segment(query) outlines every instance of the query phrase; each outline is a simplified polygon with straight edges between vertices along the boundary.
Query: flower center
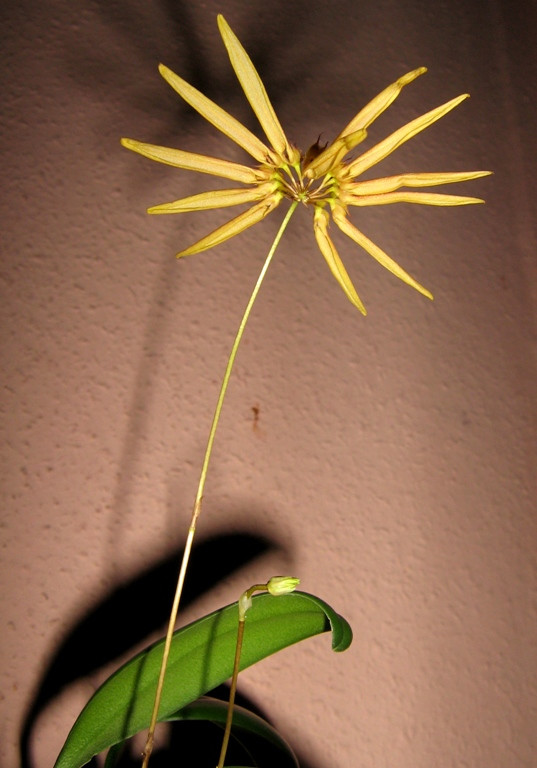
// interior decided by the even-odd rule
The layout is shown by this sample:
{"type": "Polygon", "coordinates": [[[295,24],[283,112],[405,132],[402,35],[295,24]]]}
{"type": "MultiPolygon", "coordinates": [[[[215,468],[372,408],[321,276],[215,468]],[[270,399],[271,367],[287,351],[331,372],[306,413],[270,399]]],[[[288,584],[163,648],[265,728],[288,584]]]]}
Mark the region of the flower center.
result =
{"type": "Polygon", "coordinates": [[[315,204],[322,200],[332,199],[337,196],[338,183],[335,177],[328,173],[321,179],[312,179],[304,178],[303,171],[304,160],[302,158],[301,161],[292,166],[286,165],[280,166],[275,175],[280,191],[287,197],[292,200],[300,202],[306,205],[315,204]]]}

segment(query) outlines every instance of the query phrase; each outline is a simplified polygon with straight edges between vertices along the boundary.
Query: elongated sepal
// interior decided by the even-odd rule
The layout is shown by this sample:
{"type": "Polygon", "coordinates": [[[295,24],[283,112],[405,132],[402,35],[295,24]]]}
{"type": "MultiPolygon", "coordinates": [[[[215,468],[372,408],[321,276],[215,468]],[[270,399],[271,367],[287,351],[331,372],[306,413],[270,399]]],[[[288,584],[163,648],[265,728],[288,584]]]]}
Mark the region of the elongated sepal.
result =
{"type": "Polygon", "coordinates": [[[175,91],[202,116],[230,139],[234,141],[259,162],[263,163],[269,161],[273,156],[270,150],[250,131],[241,123],[220,107],[164,65],[160,63],[159,70],[162,76],[175,91]]]}
{"type": "Polygon", "coordinates": [[[275,187],[273,183],[268,182],[252,188],[244,189],[215,190],[187,197],[175,201],[154,206],[148,209],[149,214],[169,214],[216,209],[255,202],[269,197],[275,187]]]}
{"type": "Polygon", "coordinates": [[[395,191],[403,187],[412,187],[416,188],[427,187],[473,180],[490,175],[490,171],[471,171],[467,172],[441,172],[419,173],[405,173],[387,177],[352,183],[346,183],[345,189],[356,195],[379,195],[395,191]]]}
{"type": "Polygon", "coordinates": [[[212,248],[239,234],[262,220],[278,205],[282,198],[280,194],[274,192],[274,194],[258,203],[254,206],[218,228],[192,245],[177,254],[177,258],[195,254],[212,248]]]}
{"type": "Polygon", "coordinates": [[[404,75],[386,88],[364,107],[350,122],[342,131],[338,136],[345,136],[361,128],[365,129],[372,123],[390,106],[400,93],[403,87],[411,83],[418,77],[427,71],[426,67],[420,67],[404,75]]]}
{"type": "Polygon", "coordinates": [[[248,184],[254,184],[264,177],[257,169],[221,159],[180,150],[141,142],[127,138],[122,138],[121,143],[124,147],[150,159],[175,167],[216,176],[248,184]]]}
{"type": "Polygon", "coordinates": [[[432,293],[422,286],[404,270],[390,257],[379,247],[370,240],[348,220],[344,209],[340,206],[336,205],[332,213],[335,222],[340,229],[356,243],[360,246],[384,267],[397,277],[407,284],[415,289],[428,298],[433,299],[432,293]]]}
{"type": "Polygon", "coordinates": [[[321,206],[316,206],[314,217],[314,233],[319,248],[333,275],[350,301],[364,316],[367,312],[354,287],[331,239],[328,234],[329,215],[321,206]]]}
{"type": "Polygon", "coordinates": [[[485,201],[479,198],[440,193],[422,192],[416,192],[404,190],[375,195],[360,195],[350,194],[345,191],[341,191],[339,199],[343,205],[362,206],[383,205],[397,203],[407,203],[437,206],[455,206],[482,203],[485,201]]]}
{"type": "Polygon", "coordinates": [[[228,53],[231,64],[246,96],[264,131],[272,147],[285,161],[293,164],[299,160],[299,154],[297,150],[292,148],[288,141],[270,101],[263,83],[250,58],[222,15],[218,15],[217,19],[220,32],[228,53]]]}
{"type": "Polygon", "coordinates": [[[355,177],[364,172],[384,159],[404,143],[428,127],[451,111],[470,95],[464,93],[411,121],[374,146],[348,165],[346,169],[346,175],[355,177]]]}

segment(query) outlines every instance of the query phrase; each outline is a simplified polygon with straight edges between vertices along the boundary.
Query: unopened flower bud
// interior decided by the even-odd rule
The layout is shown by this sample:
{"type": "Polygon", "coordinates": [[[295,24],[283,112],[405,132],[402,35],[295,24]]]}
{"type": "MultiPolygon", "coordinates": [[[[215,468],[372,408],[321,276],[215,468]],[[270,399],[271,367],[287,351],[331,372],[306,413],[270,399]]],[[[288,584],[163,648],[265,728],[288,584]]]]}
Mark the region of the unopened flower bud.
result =
{"type": "Polygon", "coordinates": [[[300,579],[286,576],[274,576],[267,582],[267,590],[271,595],[276,596],[287,594],[293,592],[300,583],[300,579]]]}

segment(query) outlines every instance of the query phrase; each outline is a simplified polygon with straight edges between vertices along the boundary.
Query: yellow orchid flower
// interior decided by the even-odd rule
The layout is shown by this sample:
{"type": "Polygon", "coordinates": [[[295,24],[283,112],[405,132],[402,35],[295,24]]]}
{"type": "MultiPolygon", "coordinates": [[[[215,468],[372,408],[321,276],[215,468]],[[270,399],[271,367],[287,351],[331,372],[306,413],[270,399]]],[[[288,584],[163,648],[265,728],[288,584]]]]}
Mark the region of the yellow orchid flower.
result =
{"type": "Polygon", "coordinates": [[[176,92],[208,121],[252,156],[258,165],[251,167],[225,160],[122,138],[123,146],[149,158],[175,167],[214,175],[246,186],[207,192],[149,208],[148,212],[155,214],[204,210],[253,203],[251,207],[179,253],[178,257],[195,254],[218,245],[262,220],[286,198],[313,207],[313,229],[318,246],[332,273],[351,302],[365,315],[366,311],[347,273],[329,234],[330,218],[346,234],[389,271],[432,300],[431,294],[348,220],[348,206],[380,205],[401,202],[439,206],[463,205],[484,202],[478,198],[440,193],[410,191],[404,188],[421,188],[475,179],[488,175],[488,171],[424,173],[410,173],[358,182],[359,176],[384,159],[402,144],[441,118],[469,96],[464,94],[411,121],[359,156],[345,162],[345,158],[366,136],[368,126],[388,108],[404,87],[427,71],[423,66],[403,76],[384,90],[356,115],[331,144],[322,149],[316,144],[303,154],[288,141],[252,61],[223,17],[218,15],[218,26],[233,68],[244,92],[267,138],[266,144],[229,114],[165,66],[160,64],[159,72],[176,92]]]}

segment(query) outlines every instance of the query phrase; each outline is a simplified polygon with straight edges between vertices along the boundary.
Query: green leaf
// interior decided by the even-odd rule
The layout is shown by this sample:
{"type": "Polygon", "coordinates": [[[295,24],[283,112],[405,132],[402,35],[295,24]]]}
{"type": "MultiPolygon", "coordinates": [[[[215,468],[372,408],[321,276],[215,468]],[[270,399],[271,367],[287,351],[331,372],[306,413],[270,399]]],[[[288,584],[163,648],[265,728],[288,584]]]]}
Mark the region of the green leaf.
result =
{"type": "MultiPolygon", "coordinates": [[[[55,768],[79,768],[87,763],[94,755],[148,727],[152,709],[164,642],[162,640],[139,654],[114,673],[96,692],[82,711],[70,732],[55,764],[55,768]]],[[[159,713],[159,721],[164,719],[222,683],[232,675],[238,620],[237,602],[202,618],[174,633],[159,713]]],[[[240,668],[243,669],[280,650],[301,640],[332,629],[332,648],[336,651],[344,651],[352,642],[352,632],[347,622],[322,600],[306,593],[296,592],[276,597],[266,594],[254,596],[252,606],[247,613],[240,668]]]]}
{"type": "MultiPolygon", "coordinates": [[[[265,742],[264,751],[266,753],[266,743],[275,748],[279,753],[283,753],[279,762],[285,761],[285,765],[291,764],[299,768],[299,764],[291,748],[281,736],[267,721],[243,707],[235,705],[233,711],[233,718],[231,735],[242,743],[241,732],[257,737],[265,742]]],[[[166,721],[177,721],[200,720],[209,721],[224,726],[226,721],[228,707],[228,703],[211,697],[203,697],[197,701],[190,704],[166,718],[166,721]]]]}

